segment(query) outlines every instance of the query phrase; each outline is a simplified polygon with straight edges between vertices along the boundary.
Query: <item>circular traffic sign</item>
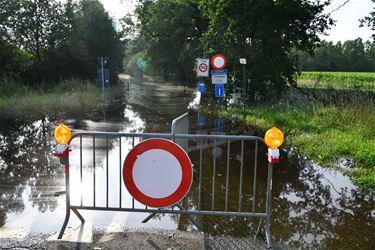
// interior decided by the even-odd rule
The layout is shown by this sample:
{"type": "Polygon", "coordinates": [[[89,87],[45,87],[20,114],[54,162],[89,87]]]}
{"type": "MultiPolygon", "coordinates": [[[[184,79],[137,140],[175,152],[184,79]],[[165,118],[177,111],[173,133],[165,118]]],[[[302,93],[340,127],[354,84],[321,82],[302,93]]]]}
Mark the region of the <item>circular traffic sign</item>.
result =
{"type": "Polygon", "coordinates": [[[206,72],[208,69],[208,68],[207,64],[203,63],[202,62],[199,66],[199,70],[202,72],[206,72]]]}
{"type": "Polygon", "coordinates": [[[163,139],[148,139],[136,145],[129,153],[124,161],[123,170],[123,179],[126,187],[130,194],[139,202],[147,206],[158,208],[168,207],[175,204],[185,197],[191,186],[193,174],[192,167],[190,159],[183,149],[178,145],[169,140],[163,139]]]}
{"type": "Polygon", "coordinates": [[[211,60],[211,64],[214,69],[218,70],[222,70],[226,68],[227,61],[225,56],[221,54],[217,54],[213,56],[211,60]]]}

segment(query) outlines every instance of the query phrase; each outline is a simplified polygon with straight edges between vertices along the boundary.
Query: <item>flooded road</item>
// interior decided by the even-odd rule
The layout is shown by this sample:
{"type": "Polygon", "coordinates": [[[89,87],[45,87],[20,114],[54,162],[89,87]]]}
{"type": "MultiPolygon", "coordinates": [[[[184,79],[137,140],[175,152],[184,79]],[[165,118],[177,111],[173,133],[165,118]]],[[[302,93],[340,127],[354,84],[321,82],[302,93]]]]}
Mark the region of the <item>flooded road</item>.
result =
{"type": "MultiPolygon", "coordinates": [[[[51,135],[57,120],[64,118],[74,131],[103,131],[139,133],[146,132],[170,132],[171,121],[185,112],[188,106],[200,100],[193,90],[168,84],[148,82],[141,84],[131,84],[130,90],[124,90],[124,98],[114,101],[103,110],[96,110],[84,117],[48,117],[35,121],[25,121],[14,119],[0,120],[0,235],[11,232],[21,238],[29,233],[36,232],[57,232],[61,227],[65,214],[65,196],[54,197],[55,192],[64,190],[64,169],[52,154],[55,144],[51,135]]],[[[375,249],[375,215],[374,194],[356,187],[347,177],[336,171],[322,168],[290,151],[284,153],[282,163],[274,167],[273,196],[273,213],[271,219],[272,236],[276,242],[290,248],[355,249],[375,249]]],[[[184,216],[168,215],[159,215],[145,224],[140,223],[148,214],[133,213],[97,212],[82,211],[82,216],[96,227],[118,226],[189,230],[196,230],[184,216]]],[[[203,189],[207,191],[206,200],[202,201],[202,206],[212,206],[212,186],[216,192],[215,207],[223,206],[225,190],[227,145],[223,143],[217,147],[209,146],[202,150],[206,159],[203,172],[204,185],[203,189]],[[216,182],[212,185],[212,163],[217,161],[216,182]]],[[[251,236],[257,221],[240,218],[218,217],[205,216],[197,219],[203,226],[203,230],[213,235],[229,235],[235,237],[235,241],[222,243],[217,247],[234,248],[240,244],[246,244],[245,238],[251,236]]],[[[83,204],[93,203],[92,189],[93,181],[92,142],[84,139],[83,158],[83,184],[80,184],[78,167],[80,159],[77,144],[73,143],[71,177],[72,202],[79,203],[81,194],[83,204]]],[[[258,135],[257,129],[247,128],[234,121],[225,120],[205,114],[189,112],[189,133],[212,134],[216,133],[258,135]]],[[[107,177],[104,166],[107,157],[105,150],[109,144],[109,159],[118,159],[109,163],[110,169],[111,190],[110,197],[117,197],[119,188],[119,163],[124,160],[124,156],[119,160],[119,144],[124,151],[131,149],[131,142],[112,140],[108,142],[97,141],[96,180],[107,177]]],[[[254,147],[250,143],[245,145],[243,195],[244,209],[250,209],[253,199],[252,179],[254,171],[254,147]]],[[[265,178],[267,170],[266,166],[265,149],[261,147],[258,156],[258,180],[256,209],[259,213],[264,207],[265,178]]],[[[241,163],[239,159],[240,143],[233,143],[229,156],[231,161],[229,192],[238,198],[238,179],[241,163]]],[[[198,206],[197,187],[193,185],[184,205],[192,209],[198,206]]],[[[199,154],[194,150],[195,144],[190,144],[190,156],[195,167],[199,165],[199,154]]],[[[228,208],[237,209],[239,199],[231,199],[228,208]]],[[[79,220],[72,215],[69,226],[79,226],[79,220]]],[[[95,196],[99,205],[104,203],[100,192],[95,196]]],[[[130,202],[124,189],[123,206],[130,202]]],[[[115,199],[109,198],[110,205],[116,206],[115,199]]]]}

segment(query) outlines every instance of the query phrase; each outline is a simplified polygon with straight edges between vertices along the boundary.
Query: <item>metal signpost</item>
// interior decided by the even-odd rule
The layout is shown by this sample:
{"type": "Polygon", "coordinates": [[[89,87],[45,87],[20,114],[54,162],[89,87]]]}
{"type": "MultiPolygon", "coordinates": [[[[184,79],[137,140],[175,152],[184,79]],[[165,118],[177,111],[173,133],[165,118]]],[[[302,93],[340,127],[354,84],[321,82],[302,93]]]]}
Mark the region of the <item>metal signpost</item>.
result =
{"type": "Polygon", "coordinates": [[[243,86],[244,96],[248,95],[247,94],[246,81],[246,68],[247,60],[244,58],[240,58],[240,64],[244,65],[243,66],[243,86]]]}
{"type": "Polygon", "coordinates": [[[222,84],[226,84],[228,80],[228,76],[227,75],[228,73],[226,69],[225,69],[227,65],[227,61],[225,56],[221,54],[217,54],[213,56],[211,60],[211,64],[214,70],[211,71],[211,78],[212,84],[215,84],[215,97],[220,98],[224,97],[224,85],[222,84]]]}
{"type": "Polygon", "coordinates": [[[98,69],[98,75],[97,80],[98,78],[98,83],[101,84],[103,93],[104,91],[104,87],[110,83],[110,76],[109,69],[105,69],[109,61],[109,57],[98,57],[97,60],[100,66],[100,69],[98,69]]]}
{"type": "MultiPolygon", "coordinates": [[[[195,61],[197,62],[196,67],[197,77],[201,77],[199,78],[205,77],[209,77],[209,67],[210,61],[209,59],[199,58],[195,61]]],[[[198,90],[201,94],[205,93],[205,83],[201,81],[198,85],[198,90]]],[[[203,96],[202,94],[201,97],[203,96]]],[[[202,79],[200,80],[202,81],[202,79]]]]}

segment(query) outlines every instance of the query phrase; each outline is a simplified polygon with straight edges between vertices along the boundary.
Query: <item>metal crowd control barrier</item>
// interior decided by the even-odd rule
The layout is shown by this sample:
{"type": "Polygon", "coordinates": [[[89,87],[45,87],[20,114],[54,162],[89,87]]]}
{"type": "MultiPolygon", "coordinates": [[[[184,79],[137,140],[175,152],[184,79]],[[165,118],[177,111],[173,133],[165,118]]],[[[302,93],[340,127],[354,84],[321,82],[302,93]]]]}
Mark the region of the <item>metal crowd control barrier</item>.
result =
{"type": "MultiPolygon", "coordinates": [[[[219,135],[172,134],[147,134],[100,132],[80,132],[73,136],[69,144],[71,153],[67,157],[65,164],[66,196],[66,216],[58,238],[61,239],[69,221],[70,211],[74,212],[83,224],[85,220],[77,210],[91,210],[114,211],[136,212],[151,213],[144,221],[145,223],[157,213],[168,214],[180,214],[187,215],[194,225],[200,226],[191,216],[200,215],[211,215],[260,218],[258,230],[265,229],[267,247],[272,248],[270,226],[273,165],[268,162],[268,169],[263,186],[264,192],[257,191],[258,161],[258,143],[264,143],[263,138],[255,136],[219,135]],[[175,141],[184,139],[195,144],[190,149],[190,154],[195,153],[194,175],[193,184],[187,196],[192,192],[197,196],[198,200],[194,206],[186,207],[186,203],[182,202],[171,207],[159,209],[141,205],[128,193],[124,185],[122,176],[123,160],[127,153],[122,152],[134,147],[136,143],[148,138],[163,138],[175,141]],[[90,180],[91,189],[80,188],[85,190],[85,195],[91,197],[89,202],[83,202],[83,195],[81,191],[77,201],[71,201],[70,180],[73,176],[83,185],[83,180],[90,180]],[[219,161],[214,157],[209,157],[203,153],[205,149],[219,146],[226,149],[226,160],[219,161]],[[254,148],[253,161],[245,164],[244,159],[245,142],[254,148]],[[78,161],[76,176],[71,175],[71,162],[73,153],[78,161]],[[263,212],[257,212],[260,203],[255,201],[264,193],[262,206],[263,212]],[[248,199],[244,199],[244,188],[252,189],[248,199]],[[208,193],[211,197],[208,203],[203,203],[203,195],[208,193]],[[230,174],[233,169],[236,164],[237,177],[230,174]],[[202,164],[206,158],[211,158],[208,166],[202,164]],[[88,176],[84,176],[84,167],[90,169],[88,176]],[[99,169],[105,178],[97,179],[99,169]],[[218,168],[219,164],[222,178],[218,179],[218,168]],[[241,152],[233,157],[234,148],[241,152]],[[119,175],[114,178],[108,176],[113,172],[119,175]],[[253,183],[244,185],[245,178],[253,183]],[[244,170],[244,166],[250,165],[253,168],[244,170]],[[209,170],[207,179],[202,175],[209,170]],[[110,186],[115,186],[115,192],[113,193],[110,186]],[[216,190],[220,180],[221,183],[220,189],[216,190]],[[130,201],[124,205],[124,199],[130,201]],[[252,173],[245,176],[244,172],[252,173]],[[116,160],[115,164],[109,163],[116,160]],[[101,156],[101,164],[98,163],[101,156]],[[88,166],[83,166],[88,162],[88,166]]],[[[73,195],[80,191],[75,188],[73,195]]]]}

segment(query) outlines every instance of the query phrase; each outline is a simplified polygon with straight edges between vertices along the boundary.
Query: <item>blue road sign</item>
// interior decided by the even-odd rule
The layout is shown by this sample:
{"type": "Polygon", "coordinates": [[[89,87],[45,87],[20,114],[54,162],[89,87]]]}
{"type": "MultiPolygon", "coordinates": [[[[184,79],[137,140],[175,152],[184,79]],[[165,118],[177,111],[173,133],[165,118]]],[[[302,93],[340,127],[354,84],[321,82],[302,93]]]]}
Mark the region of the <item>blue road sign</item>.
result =
{"type": "Polygon", "coordinates": [[[218,118],[214,120],[214,126],[216,131],[223,131],[224,127],[224,121],[222,119],[218,118]]]}
{"type": "Polygon", "coordinates": [[[204,114],[200,113],[198,115],[198,126],[204,126],[205,124],[205,118],[204,114]]]}
{"type": "Polygon", "coordinates": [[[198,91],[202,93],[206,92],[205,91],[205,83],[199,83],[198,87],[198,91]]]}
{"type": "Polygon", "coordinates": [[[214,75],[227,75],[228,71],[227,73],[227,69],[223,69],[225,70],[211,70],[211,74],[214,75]]]}
{"type": "Polygon", "coordinates": [[[224,97],[224,85],[222,84],[215,84],[215,96],[218,97],[224,97]]]}

